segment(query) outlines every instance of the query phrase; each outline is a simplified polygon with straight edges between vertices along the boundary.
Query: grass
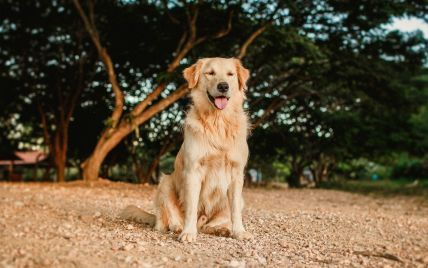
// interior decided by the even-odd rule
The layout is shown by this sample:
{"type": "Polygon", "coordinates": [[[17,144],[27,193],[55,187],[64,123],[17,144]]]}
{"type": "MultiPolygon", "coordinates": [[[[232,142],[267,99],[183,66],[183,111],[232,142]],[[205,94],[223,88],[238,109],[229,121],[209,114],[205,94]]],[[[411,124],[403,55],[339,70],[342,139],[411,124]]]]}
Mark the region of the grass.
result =
{"type": "Polygon", "coordinates": [[[383,179],[378,181],[362,180],[351,180],[331,182],[326,182],[322,183],[317,187],[327,189],[333,189],[357,193],[364,194],[370,194],[384,196],[413,196],[422,197],[428,200],[428,180],[418,180],[418,185],[412,185],[413,182],[408,180],[393,180],[383,179]]]}

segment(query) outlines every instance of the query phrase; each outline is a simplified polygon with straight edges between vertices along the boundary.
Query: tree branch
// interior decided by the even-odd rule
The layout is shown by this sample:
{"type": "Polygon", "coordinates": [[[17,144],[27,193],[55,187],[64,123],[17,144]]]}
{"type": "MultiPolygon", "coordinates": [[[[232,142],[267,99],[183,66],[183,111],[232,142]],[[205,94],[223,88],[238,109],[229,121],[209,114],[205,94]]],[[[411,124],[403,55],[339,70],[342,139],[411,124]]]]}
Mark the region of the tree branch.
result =
{"type": "Polygon", "coordinates": [[[139,115],[135,118],[135,122],[138,126],[139,125],[143,123],[155,115],[169,106],[182,97],[187,94],[189,90],[188,87],[187,83],[183,84],[167,97],[161,100],[149,108],[143,113],[139,115]]]}
{"type": "Polygon", "coordinates": [[[139,102],[131,112],[132,116],[136,117],[144,111],[150,103],[158,97],[166,87],[167,84],[165,83],[161,83],[143,100],[139,102]]]}
{"type": "Polygon", "coordinates": [[[184,30],[179,42],[175,51],[175,55],[179,54],[183,47],[184,43],[185,43],[188,36],[187,30],[184,30]]]}
{"type": "Polygon", "coordinates": [[[227,27],[210,36],[208,35],[198,38],[195,42],[195,46],[209,39],[218,39],[223,37],[230,33],[230,32],[232,29],[232,22],[233,14],[234,14],[233,10],[230,10],[229,12],[227,25],[225,26],[227,27]]]}
{"type": "Polygon", "coordinates": [[[262,26],[252,33],[242,45],[236,58],[241,59],[246,55],[248,48],[254,41],[258,36],[262,34],[273,21],[277,12],[278,12],[282,5],[281,3],[277,3],[277,5],[269,18],[266,22],[262,24],[262,26]]]}
{"type": "Polygon", "coordinates": [[[84,87],[84,66],[86,58],[84,55],[81,55],[79,61],[78,74],[77,83],[75,89],[72,91],[71,96],[68,97],[66,108],[66,123],[68,124],[72,116],[76,106],[78,100],[82,94],[84,87]]]}
{"type": "Polygon", "coordinates": [[[241,59],[246,55],[248,48],[254,41],[257,37],[263,33],[267,28],[267,24],[265,24],[252,33],[246,40],[240,48],[238,55],[237,54],[236,58],[241,59]]]}
{"type": "Polygon", "coordinates": [[[283,104],[284,100],[285,99],[279,98],[275,98],[265,109],[263,113],[251,126],[252,128],[256,128],[268,118],[271,114],[274,111],[283,104]]]}
{"type": "Polygon", "coordinates": [[[267,107],[264,111],[261,117],[257,119],[255,123],[251,126],[254,128],[258,127],[261,124],[265,121],[280,108],[281,108],[284,103],[300,96],[311,95],[315,95],[318,93],[312,90],[304,89],[301,91],[295,91],[292,93],[288,93],[290,92],[297,88],[298,88],[306,83],[306,81],[299,81],[301,82],[295,84],[291,84],[282,91],[281,95],[274,98],[273,100],[267,107]]]}
{"type": "MultiPolygon", "coordinates": [[[[94,24],[91,23],[90,20],[84,11],[79,1],[80,0],[72,0],[81,18],[84,23],[86,29],[90,36],[107,71],[109,79],[115,98],[115,106],[111,116],[112,123],[111,128],[115,128],[119,122],[123,112],[124,100],[124,95],[121,89],[117,80],[116,75],[111,58],[107,51],[101,44],[98,33],[94,24]]],[[[89,15],[93,19],[94,15],[93,13],[89,15]]],[[[90,11],[93,12],[93,8],[92,7],[90,11]]]]}
{"type": "MultiPolygon", "coordinates": [[[[198,7],[194,7],[193,13],[190,8],[186,8],[186,12],[188,20],[189,34],[186,32],[184,32],[177,47],[177,51],[176,55],[169,65],[166,72],[171,73],[175,71],[180,64],[181,61],[193,47],[207,39],[209,37],[203,37],[196,40],[196,24],[199,11],[198,7]]],[[[132,111],[131,114],[135,117],[144,111],[152,101],[156,99],[163,91],[166,87],[168,83],[161,83],[143,100],[139,103],[136,106],[132,111]]],[[[232,26],[232,22],[233,10],[229,14],[228,24],[226,29],[220,31],[212,38],[220,38],[226,35],[231,31],[232,26]]]]}
{"type": "Polygon", "coordinates": [[[89,34],[89,35],[97,49],[97,50],[99,53],[102,49],[98,36],[98,34],[94,26],[95,25],[92,25],[89,19],[83,9],[79,1],[80,0],[73,0],[74,5],[80,16],[84,24],[85,28],[89,34]]]}
{"type": "Polygon", "coordinates": [[[232,29],[232,21],[234,12],[235,11],[231,10],[229,12],[227,25],[225,29],[221,30],[215,34],[212,38],[213,39],[217,39],[225,36],[230,33],[230,32],[232,29]]]}
{"type": "Polygon", "coordinates": [[[171,21],[172,22],[175,24],[180,24],[180,21],[171,14],[168,7],[168,1],[166,0],[162,0],[162,4],[164,5],[166,12],[166,13],[168,17],[171,21]]]}
{"type": "Polygon", "coordinates": [[[46,117],[46,113],[43,108],[39,100],[36,100],[37,104],[37,109],[40,115],[42,125],[44,140],[45,140],[45,144],[48,148],[49,152],[51,155],[52,158],[52,151],[53,153],[51,139],[49,132],[49,126],[46,117]]]}

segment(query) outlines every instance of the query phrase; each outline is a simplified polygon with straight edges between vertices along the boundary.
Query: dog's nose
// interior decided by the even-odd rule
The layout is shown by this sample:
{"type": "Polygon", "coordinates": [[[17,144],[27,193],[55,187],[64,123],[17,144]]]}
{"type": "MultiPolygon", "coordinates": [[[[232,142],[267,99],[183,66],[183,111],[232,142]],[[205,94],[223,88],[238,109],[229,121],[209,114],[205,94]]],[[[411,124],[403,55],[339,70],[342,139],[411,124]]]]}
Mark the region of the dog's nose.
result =
{"type": "Polygon", "coordinates": [[[218,91],[222,93],[226,93],[229,89],[229,86],[227,82],[221,82],[219,83],[218,83],[217,87],[218,91]]]}

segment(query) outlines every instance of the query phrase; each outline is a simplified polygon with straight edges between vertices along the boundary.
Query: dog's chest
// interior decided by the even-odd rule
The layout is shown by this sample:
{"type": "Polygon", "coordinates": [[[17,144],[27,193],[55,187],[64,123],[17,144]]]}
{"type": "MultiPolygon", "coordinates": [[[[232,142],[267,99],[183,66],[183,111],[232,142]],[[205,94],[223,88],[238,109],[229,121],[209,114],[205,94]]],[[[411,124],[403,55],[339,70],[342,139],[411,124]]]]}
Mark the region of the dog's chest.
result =
{"type": "Polygon", "coordinates": [[[203,160],[201,164],[205,173],[203,177],[201,190],[200,197],[200,204],[204,209],[207,216],[212,212],[215,207],[223,207],[227,199],[227,191],[231,182],[232,178],[232,163],[225,154],[220,154],[218,155],[212,155],[207,157],[203,160]]]}
{"type": "Polygon", "coordinates": [[[219,122],[214,122],[208,127],[204,129],[204,138],[208,146],[214,151],[219,151],[226,154],[230,151],[233,151],[236,146],[246,140],[246,135],[245,126],[240,125],[235,122],[230,122],[219,120],[219,122]]]}
{"type": "Polygon", "coordinates": [[[196,136],[202,136],[206,143],[216,149],[227,150],[226,146],[233,146],[233,143],[242,138],[246,139],[247,127],[246,115],[238,113],[236,115],[230,116],[223,115],[219,113],[209,114],[204,116],[197,114],[187,117],[185,125],[196,136]]]}

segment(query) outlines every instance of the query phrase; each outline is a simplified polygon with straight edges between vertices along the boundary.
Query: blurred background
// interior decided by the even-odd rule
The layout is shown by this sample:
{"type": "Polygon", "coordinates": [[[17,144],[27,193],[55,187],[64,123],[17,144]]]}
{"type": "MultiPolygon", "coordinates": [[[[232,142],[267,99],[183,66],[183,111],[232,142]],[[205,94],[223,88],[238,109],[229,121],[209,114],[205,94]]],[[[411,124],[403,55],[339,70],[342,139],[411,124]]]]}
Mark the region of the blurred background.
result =
{"type": "Polygon", "coordinates": [[[246,185],[277,185],[295,187],[333,187],[345,189],[419,193],[428,193],[428,1],[331,1],[327,0],[305,1],[77,1],[46,0],[22,1],[0,0],[0,180],[60,182],[81,179],[89,181],[100,178],[138,183],[157,183],[160,172],[171,173],[175,156],[182,142],[181,125],[190,102],[182,71],[201,57],[238,57],[251,72],[245,105],[253,126],[249,139],[250,153],[246,185]]]}

